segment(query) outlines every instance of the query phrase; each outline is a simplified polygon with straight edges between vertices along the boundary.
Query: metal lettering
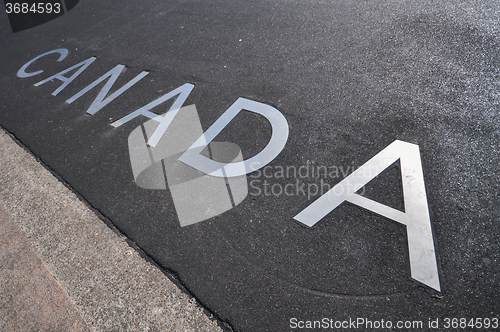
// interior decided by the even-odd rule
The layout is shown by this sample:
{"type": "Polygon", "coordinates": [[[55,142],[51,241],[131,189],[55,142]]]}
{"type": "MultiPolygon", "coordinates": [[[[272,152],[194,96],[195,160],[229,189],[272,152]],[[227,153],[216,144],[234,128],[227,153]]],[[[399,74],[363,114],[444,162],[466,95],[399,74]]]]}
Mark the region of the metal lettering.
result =
{"type": "Polygon", "coordinates": [[[219,177],[232,177],[244,175],[250,173],[263,167],[276,158],[283,149],[287,141],[289,132],[288,122],[281,112],[271,106],[258,102],[239,97],[226,111],[178,160],[208,175],[219,177]],[[203,150],[234,118],[243,109],[262,115],[270,122],[272,129],[272,135],[269,142],[263,150],[256,155],[248,159],[239,162],[231,163],[225,163],[217,162],[201,155],[203,150]]]}
{"type": "Polygon", "coordinates": [[[119,96],[148,74],[148,72],[144,71],[115,92],[105,99],[111,88],[125,67],[124,65],[118,65],[112,69],[85,88],[67,100],[66,103],[70,104],[77,99],[102,82],[109,77],[108,81],[105,85],[101,90],[89,108],[88,107],[87,113],[93,115],[101,109],[119,96]]]}
{"type": "Polygon", "coordinates": [[[44,71],[43,70],[39,70],[35,72],[30,73],[26,73],[26,71],[27,67],[37,60],[45,56],[50,54],[59,53],[60,55],[59,59],[56,61],[60,62],[64,60],[67,56],[69,52],[68,51],[67,49],[56,49],[51,51],[50,51],[40,55],[34,58],[28,62],[22,67],[21,67],[17,73],[17,76],[21,78],[25,78],[35,76],[40,74],[44,71]]]}
{"type": "Polygon", "coordinates": [[[147,142],[149,146],[154,148],[165,132],[175,116],[187,98],[194,87],[192,84],[187,83],[150,103],[142,107],[128,115],[110,124],[115,127],[118,127],[124,124],[140,115],[148,117],[160,123],[152,135],[147,142]],[[179,95],[173,104],[164,116],[159,115],[151,112],[149,110],[172,98],[172,97],[179,95]]]}
{"type": "Polygon", "coordinates": [[[407,230],[411,272],[412,278],[440,292],[440,285],[432,232],[419,149],[418,145],[396,140],[343,180],[293,218],[306,225],[311,227],[345,201],[352,203],[405,225],[407,230]],[[397,210],[355,193],[388,167],[399,159],[400,161],[404,199],[405,213],[397,210]]]}
{"type": "Polygon", "coordinates": [[[74,80],[77,77],[94,61],[96,60],[96,57],[92,57],[75,65],[69,68],[43,80],[35,84],[35,86],[41,85],[54,79],[58,79],[64,83],[51,94],[55,96],[74,80]],[[82,67],[78,71],[74,73],[71,77],[68,78],[62,75],[69,72],[79,67],[82,67]]]}

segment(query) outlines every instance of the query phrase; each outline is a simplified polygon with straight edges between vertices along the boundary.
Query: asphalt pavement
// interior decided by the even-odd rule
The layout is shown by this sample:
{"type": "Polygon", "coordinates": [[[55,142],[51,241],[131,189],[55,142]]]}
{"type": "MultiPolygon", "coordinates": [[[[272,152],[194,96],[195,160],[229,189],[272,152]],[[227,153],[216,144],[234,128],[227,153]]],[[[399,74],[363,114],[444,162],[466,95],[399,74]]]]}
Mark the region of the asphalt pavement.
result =
{"type": "MultiPolygon", "coordinates": [[[[146,263],[121,263],[118,253],[110,252],[109,276],[120,268],[152,271],[173,281],[206,326],[241,332],[319,330],[457,330],[497,329],[500,312],[499,263],[499,146],[500,4],[495,1],[229,1],[80,1],[71,11],[39,26],[13,33],[6,15],[0,17],[0,126],[43,165],[76,199],[62,207],[61,213],[80,203],[96,217],[91,227],[118,235],[124,250],[143,256],[146,263]]],[[[89,325],[114,311],[102,301],[82,316],[89,325]]],[[[36,211],[30,199],[5,187],[0,192],[7,212],[11,195],[36,211]]],[[[84,272],[78,277],[69,274],[65,280],[77,288],[90,282],[84,272]]],[[[163,287],[145,281],[144,287],[154,292],[163,287]]],[[[55,219],[49,228],[56,230],[67,218],[55,219]]],[[[105,246],[108,236],[95,238],[92,243],[105,246]]],[[[131,326],[113,326],[108,331],[132,330],[131,326]]],[[[49,257],[60,249],[49,246],[44,249],[49,257]]],[[[76,257],[66,259],[68,266],[79,264],[76,257]]],[[[3,173],[14,167],[2,160],[3,173]]],[[[107,283],[98,278],[93,285],[99,288],[107,283]]],[[[61,242],[72,232],[60,231],[61,242]]],[[[41,230],[26,231],[34,236],[41,230]]],[[[167,301],[162,310],[174,305],[167,301]]]]}

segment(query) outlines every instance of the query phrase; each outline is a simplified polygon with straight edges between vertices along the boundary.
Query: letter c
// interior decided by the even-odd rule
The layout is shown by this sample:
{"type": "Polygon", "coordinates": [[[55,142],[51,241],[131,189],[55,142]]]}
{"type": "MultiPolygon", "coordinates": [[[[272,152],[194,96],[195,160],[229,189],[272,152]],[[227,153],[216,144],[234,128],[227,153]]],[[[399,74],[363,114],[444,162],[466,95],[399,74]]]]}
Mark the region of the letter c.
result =
{"type": "Polygon", "coordinates": [[[42,73],[43,71],[44,70],[35,71],[37,72],[28,73],[25,71],[27,68],[29,66],[34,62],[39,59],[47,55],[55,53],[59,53],[60,55],[59,59],[56,61],[60,62],[64,60],[67,56],[69,52],[67,49],[61,48],[63,49],[56,49],[45,53],[38,56],[34,58],[28,62],[22,67],[21,67],[17,73],[18,78],[25,78],[34,76],[42,73]]]}

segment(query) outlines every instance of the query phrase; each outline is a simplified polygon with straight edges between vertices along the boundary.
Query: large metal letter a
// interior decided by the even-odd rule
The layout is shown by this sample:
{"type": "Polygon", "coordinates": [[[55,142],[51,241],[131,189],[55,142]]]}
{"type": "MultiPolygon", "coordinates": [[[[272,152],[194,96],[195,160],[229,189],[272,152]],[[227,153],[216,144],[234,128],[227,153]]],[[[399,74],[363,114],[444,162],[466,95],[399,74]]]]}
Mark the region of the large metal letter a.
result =
{"type": "Polygon", "coordinates": [[[407,232],[411,272],[412,278],[440,292],[440,285],[432,232],[418,145],[396,140],[301,212],[293,218],[310,227],[311,227],[346,200],[347,201],[398,222],[406,226],[407,232]],[[355,193],[391,165],[399,159],[400,160],[405,212],[397,210],[355,193]]]}

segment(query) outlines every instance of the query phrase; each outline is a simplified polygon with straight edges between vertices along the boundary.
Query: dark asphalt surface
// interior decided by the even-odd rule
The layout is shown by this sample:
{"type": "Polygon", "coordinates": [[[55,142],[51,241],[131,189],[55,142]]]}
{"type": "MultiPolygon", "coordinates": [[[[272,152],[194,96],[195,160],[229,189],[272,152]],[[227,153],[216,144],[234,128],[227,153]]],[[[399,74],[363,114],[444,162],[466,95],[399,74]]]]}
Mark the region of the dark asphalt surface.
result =
{"type": "MultiPolygon", "coordinates": [[[[6,15],[0,18],[0,124],[165,269],[174,273],[199,301],[236,331],[293,331],[290,319],[306,320],[364,318],[374,321],[422,321],[427,331],[429,319],[462,318],[498,318],[500,314],[499,264],[499,109],[500,39],[499,4],[493,1],[444,1],[439,4],[432,1],[184,1],[82,1],[65,15],[40,26],[13,34],[6,15]],[[345,203],[310,229],[292,219],[321,195],[264,195],[263,181],[283,186],[287,184],[320,183],[318,179],[249,176],[247,181],[260,180],[261,195],[250,185],[248,197],[232,210],[197,224],[180,228],[170,191],[143,189],[134,184],[127,143],[129,133],[147,119],[141,116],[116,129],[109,124],[187,82],[195,86],[184,105],[195,104],[204,131],[240,96],[280,109],[288,121],[290,132],[286,147],[270,165],[274,174],[280,166],[326,166],[352,172],[395,140],[419,144],[441,282],[441,293],[411,280],[405,227],[353,204],[345,203]],[[146,70],[147,76],[94,115],[85,114],[102,85],[68,105],[65,101],[120,63],[126,66],[111,92],[146,70]],[[98,59],[56,96],[51,95],[63,82],[56,80],[34,87],[37,82],[93,56],[98,59]],[[28,60],[58,47],[69,49],[68,57],[59,63],[56,55],[44,57],[30,67],[31,71],[43,69],[45,73],[24,79],[15,75],[28,60]]],[[[266,120],[251,113],[240,114],[216,139],[239,144],[244,157],[255,155],[266,145],[272,131],[266,120]]],[[[364,196],[403,210],[400,168],[397,163],[367,185],[364,196]]],[[[333,186],[345,176],[324,178],[333,186]]],[[[161,106],[153,111],[163,115],[169,107],[161,106]]]]}

